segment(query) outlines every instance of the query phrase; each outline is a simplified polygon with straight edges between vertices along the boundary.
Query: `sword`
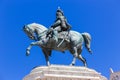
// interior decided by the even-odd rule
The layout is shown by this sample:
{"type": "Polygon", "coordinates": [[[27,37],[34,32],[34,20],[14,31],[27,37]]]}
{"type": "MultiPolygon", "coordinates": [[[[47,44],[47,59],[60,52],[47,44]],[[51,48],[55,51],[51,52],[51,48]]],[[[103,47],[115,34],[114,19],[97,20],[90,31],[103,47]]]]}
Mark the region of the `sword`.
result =
{"type": "MultiPolygon", "coordinates": [[[[65,39],[66,38],[63,38],[61,42],[59,43],[57,47],[58,47],[62,44],[65,39]]],[[[63,37],[66,37],[67,35],[66,33],[65,36],[63,37]]]]}
{"type": "Polygon", "coordinates": [[[65,39],[61,39],[63,40],[58,44],[57,48],[58,47],[62,44],[65,39]]]}

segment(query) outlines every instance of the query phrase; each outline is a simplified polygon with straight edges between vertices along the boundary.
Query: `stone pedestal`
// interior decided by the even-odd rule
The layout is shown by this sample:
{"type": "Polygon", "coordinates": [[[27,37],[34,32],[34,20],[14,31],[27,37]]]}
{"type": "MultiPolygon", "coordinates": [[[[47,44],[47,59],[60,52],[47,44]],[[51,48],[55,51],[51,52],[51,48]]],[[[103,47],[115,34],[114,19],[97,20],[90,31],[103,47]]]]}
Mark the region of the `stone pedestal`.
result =
{"type": "Polygon", "coordinates": [[[110,69],[111,74],[110,75],[110,80],[120,80],[120,71],[118,72],[114,72],[112,71],[114,70],[110,69]]]}
{"type": "Polygon", "coordinates": [[[99,73],[92,69],[91,69],[84,67],[69,66],[59,65],[52,65],[50,66],[42,66],[34,68],[30,73],[31,74],[29,74],[22,79],[25,80],[107,80],[107,78],[106,78],[99,73]]]}

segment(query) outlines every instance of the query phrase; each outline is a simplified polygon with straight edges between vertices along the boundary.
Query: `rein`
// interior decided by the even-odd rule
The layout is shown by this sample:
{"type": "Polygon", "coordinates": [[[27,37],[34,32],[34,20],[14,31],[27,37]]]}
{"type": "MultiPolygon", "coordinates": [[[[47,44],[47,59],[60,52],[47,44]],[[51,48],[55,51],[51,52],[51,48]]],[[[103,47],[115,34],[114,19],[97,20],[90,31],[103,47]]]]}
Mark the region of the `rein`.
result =
{"type": "Polygon", "coordinates": [[[38,34],[38,39],[41,39],[42,36],[46,34],[45,33],[49,30],[46,30],[42,32],[43,33],[38,34]]]}

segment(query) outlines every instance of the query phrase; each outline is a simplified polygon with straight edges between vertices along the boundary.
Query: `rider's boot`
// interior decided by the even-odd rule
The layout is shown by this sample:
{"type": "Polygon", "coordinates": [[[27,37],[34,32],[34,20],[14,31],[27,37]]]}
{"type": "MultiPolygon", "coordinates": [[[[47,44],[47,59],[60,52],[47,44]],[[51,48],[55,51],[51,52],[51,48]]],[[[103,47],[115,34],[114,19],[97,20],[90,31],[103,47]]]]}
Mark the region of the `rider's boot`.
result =
{"type": "Polygon", "coordinates": [[[58,40],[57,36],[53,35],[54,40],[57,42],[58,42],[58,40]]]}
{"type": "Polygon", "coordinates": [[[58,32],[57,31],[53,31],[54,34],[53,35],[54,40],[57,42],[58,42],[58,32]]]}

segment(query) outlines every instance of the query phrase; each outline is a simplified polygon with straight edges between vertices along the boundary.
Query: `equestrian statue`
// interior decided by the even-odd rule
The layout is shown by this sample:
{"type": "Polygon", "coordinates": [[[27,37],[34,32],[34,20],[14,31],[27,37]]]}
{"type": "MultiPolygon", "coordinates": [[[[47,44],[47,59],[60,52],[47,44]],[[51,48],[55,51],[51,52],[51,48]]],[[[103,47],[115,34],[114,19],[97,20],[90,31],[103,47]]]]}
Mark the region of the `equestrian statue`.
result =
{"type": "Polygon", "coordinates": [[[63,11],[59,8],[58,8],[56,12],[56,19],[55,21],[50,28],[46,28],[46,27],[40,24],[36,23],[32,23],[24,26],[23,29],[24,31],[30,39],[34,40],[34,42],[31,42],[27,49],[26,50],[26,55],[28,56],[30,54],[30,50],[32,47],[33,46],[39,46],[41,47],[45,57],[47,66],[49,66],[50,65],[49,58],[51,56],[52,50],[57,50],[63,52],[66,50],[69,50],[72,55],[73,55],[73,59],[70,65],[75,65],[76,59],[78,59],[82,61],[85,67],[87,67],[87,63],[85,58],[83,58],[81,54],[82,50],[82,47],[84,43],[85,45],[85,46],[90,53],[92,53],[90,46],[91,41],[91,37],[89,33],[85,32],[86,33],[80,33],[76,31],[72,30],[71,31],[71,26],[67,21],[67,20],[64,15],[63,11]]]}

